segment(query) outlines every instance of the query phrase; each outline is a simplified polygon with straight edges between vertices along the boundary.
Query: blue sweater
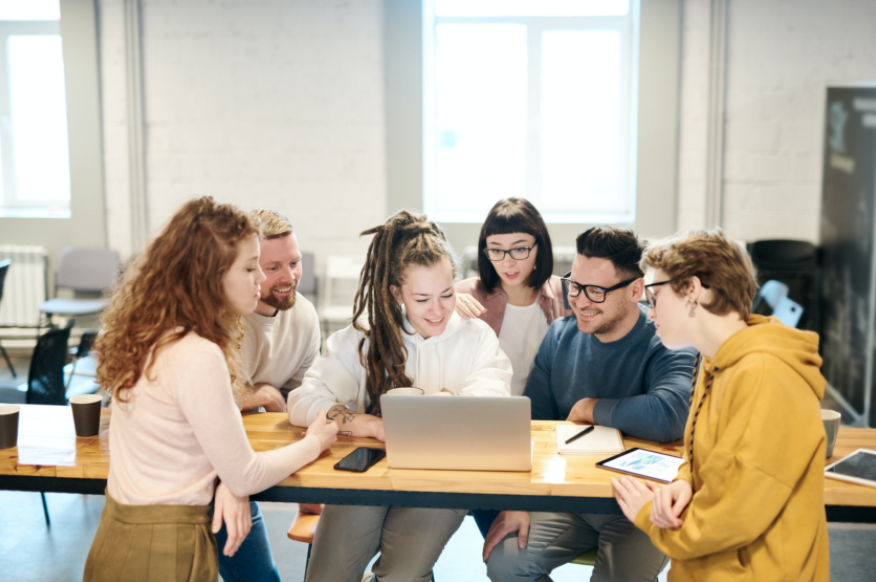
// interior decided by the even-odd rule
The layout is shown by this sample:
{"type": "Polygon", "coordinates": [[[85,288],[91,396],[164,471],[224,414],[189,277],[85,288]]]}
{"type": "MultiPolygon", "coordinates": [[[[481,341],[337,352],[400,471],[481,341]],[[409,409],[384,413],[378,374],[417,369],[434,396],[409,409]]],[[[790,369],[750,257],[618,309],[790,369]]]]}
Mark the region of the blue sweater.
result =
{"type": "Polygon", "coordinates": [[[594,421],[599,425],[614,427],[631,436],[661,442],[675,441],[683,436],[689,409],[693,366],[696,352],[692,349],[670,351],[663,346],[652,323],[646,316],[647,308],[640,306],[641,314],[633,329],[624,338],[605,344],[592,335],[579,332],[574,314],[554,321],[538,352],[524,394],[531,399],[532,418],[536,420],[565,420],[576,402],[586,397],[599,398],[593,412],[594,421]]]}

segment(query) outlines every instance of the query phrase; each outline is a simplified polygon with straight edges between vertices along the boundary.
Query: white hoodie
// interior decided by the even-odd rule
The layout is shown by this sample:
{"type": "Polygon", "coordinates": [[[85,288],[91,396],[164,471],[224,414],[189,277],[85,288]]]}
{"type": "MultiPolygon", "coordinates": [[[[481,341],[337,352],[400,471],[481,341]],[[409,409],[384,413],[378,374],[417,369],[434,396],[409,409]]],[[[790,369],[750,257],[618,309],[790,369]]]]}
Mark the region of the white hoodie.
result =
{"type": "MultiPolygon", "coordinates": [[[[403,328],[402,335],[408,354],[404,372],[413,380],[413,385],[422,389],[427,394],[437,393],[443,388],[456,393],[466,392],[478,396],[509,396],[513,365],[500,347],[498,338],[490,327],[480,319],[463,320],[454,311],[442,335],[424,339],[417,333],[409,334],[403,328]]],[[[363,335],[351,325],[329,336],[326,353],[306,372],[301,387],[288,394],[288,414],[290,423],[295,426],[309,426],[320,410],[328,411],[334,405],[341,404],[360,413],[366,412],[370,403],[366,390],[367,371],[360,363],[358,347],[363,335]]]]}

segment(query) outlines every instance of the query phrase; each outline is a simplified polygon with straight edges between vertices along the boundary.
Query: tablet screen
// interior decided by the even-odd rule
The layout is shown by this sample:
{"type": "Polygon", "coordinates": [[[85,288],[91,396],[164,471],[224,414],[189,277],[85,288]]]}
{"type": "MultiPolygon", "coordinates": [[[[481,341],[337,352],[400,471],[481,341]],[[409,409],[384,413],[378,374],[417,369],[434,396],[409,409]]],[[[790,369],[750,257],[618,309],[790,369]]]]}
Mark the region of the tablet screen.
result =
{"type": "Polygon", "coordinates": [[[601,462],[597,465],[617,471],[627,473],[665,482],[671,482],[677,474],[679,468],[684,462],[683,458],[679,457],[636,448],[601,462]]]}
{"type": "Polygon", "coordinates": [[[827,468],[826,472],[869,480],[876,481],[876,454],[866,452],[858,451],[827,468]]]}

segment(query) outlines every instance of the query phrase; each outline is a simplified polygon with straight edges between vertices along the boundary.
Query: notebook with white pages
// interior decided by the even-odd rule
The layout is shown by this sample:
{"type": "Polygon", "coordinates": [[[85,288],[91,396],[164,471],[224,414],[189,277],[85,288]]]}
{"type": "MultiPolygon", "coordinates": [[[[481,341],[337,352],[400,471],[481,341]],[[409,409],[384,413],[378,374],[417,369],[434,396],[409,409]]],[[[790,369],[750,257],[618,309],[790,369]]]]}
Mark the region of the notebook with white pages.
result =
{"type": "Polygon", "coordinates": [[[620,431],[611,427],[599,426],[594,426],[594,430],[566,445],[567,440],[588,427],[584,425],[564,425],[556,426],[557,444],[558,453],[563,454],[596,455],[621,453],[625,450],[620,431]]]}

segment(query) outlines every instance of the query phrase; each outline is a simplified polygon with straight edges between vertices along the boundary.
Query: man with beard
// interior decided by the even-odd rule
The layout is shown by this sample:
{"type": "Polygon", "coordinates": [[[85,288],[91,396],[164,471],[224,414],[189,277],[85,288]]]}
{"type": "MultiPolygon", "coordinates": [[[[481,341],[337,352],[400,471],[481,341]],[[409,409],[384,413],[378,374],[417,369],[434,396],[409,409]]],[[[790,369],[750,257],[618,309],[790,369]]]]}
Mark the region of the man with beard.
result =
{"type": "MultiPolygon", "coordinates": [[[[258,210],[251,213],[261,221],[263,238],[260,244],[259,264],[266,277],[261,286],[259,303],[254,313],[244,315],[245,333],[242,349],[245,371],[248,377],[248,391],[243,398],[241,409],[263,407],[270,412],[286,412],[286,398],[289,392],[300,386],[305,373],[319,356],[320,336],[318,317],[312,304],[306,298],[297,296],[297,286],[302,274],[301,256],[296,235],[289,220],[278,213],[267,210],[258,210]]],[[[219,551],[219,571],[224,581],[281,582],[273,557],[262,514],[256,502],[249,502],[252,519],[251,530],[233,557],[228,557],[219,551]]],[[[224,548],[227,534],[224,523],[216,537],[218,548],[224,548]]],[[[319,504],[302,504],[300,509],[312,513],[320,513],[319,504]]],[[[248,499],[240,498],[242,504],[248,499]]]]}
{"type": "MultiPolygon", "coordinates": [[[[647,318],[648,307],[639,304],[644,288],[643,273],[638,265],[644,248],[633,232],[609,227],[592,227],[577,237],[577,252],[570,275],[562,280],[574,315],[554,321],[540,348],[524,394],[531,399],[533,420],[566,420],[613,427],[630,436],[667,443],[682,437],[688,415],[694,356],[693,350],[668,351],[656,335],[654,323],[647,318]]],[[[491,581],[547,581],[552,570],[597,547],[599,553],[591,580],[655,580],[668,559],[652,545],[650,539],[621,514],[593,514],[504,511],[495,518],[485,540],[483,554],[491,581]]]]}
{"type": "Polygon", "coordinates": [[[301,256],[296,235],[288,219],[273,211],[259,210],[252,213],[261,220],[263,232],[259,265],[267,278],[261,286],[261,297],[254,313],[243,316],[246,330],[242,348],[245,368],[251,384],[243,400],[243,409],[263,407],[269,412],[285,412],[288,393],[301,385],[305,373],[319,355],[320,337],[318,317],[312,304],[305,298],[297,295],[297,285],[302,275],[301,256]]]}

